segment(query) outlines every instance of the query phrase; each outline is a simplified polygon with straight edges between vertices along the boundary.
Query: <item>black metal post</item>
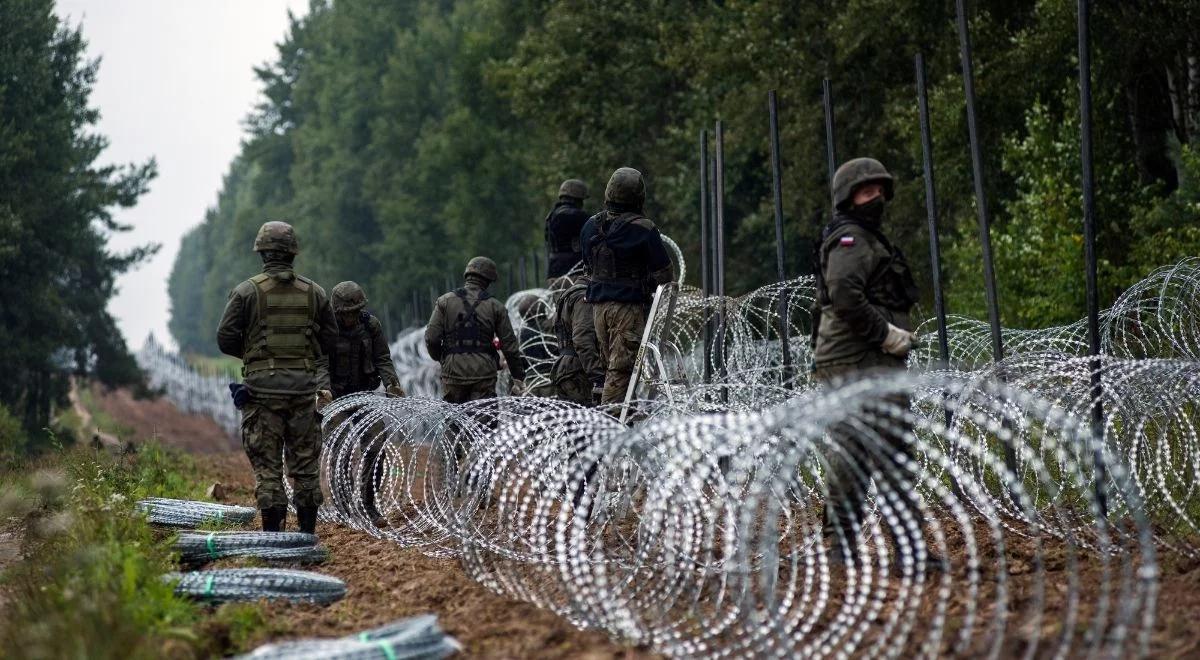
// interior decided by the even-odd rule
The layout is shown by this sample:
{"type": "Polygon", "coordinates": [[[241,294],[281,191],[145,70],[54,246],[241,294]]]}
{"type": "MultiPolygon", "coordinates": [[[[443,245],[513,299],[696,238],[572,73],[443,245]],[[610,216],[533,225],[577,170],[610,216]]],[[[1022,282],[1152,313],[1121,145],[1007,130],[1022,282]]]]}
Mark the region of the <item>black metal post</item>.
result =
{"type": "Polygon", "coordinates": [[[527,275],[528,277],[526,258],[523,254],[519,259],[519,282],[522,291],[528,288],[527,275]]]}
{"type": "Polygon", "coordinates": [[[540,261],[540,256],[537,250],[533,250],[533,255],[534,275],[533,282],[537,285],[541,280],[547,279],[542,274],[541,262],[540,261]]]}
{"type": "Polygon", "coordinates": [[[826,142],[827,163],[829,180],[832,184],[837,165],[836,159],[835,130],[831,81],[825,77],[822,84],[822,94],[824,111],[826,142]]]}
{"type": "MultiPolygon", "coordinates": [[[[726,382],[725,343],[727,331],[726,325],[725,274],[724,188],[723,123],[717,119],[715,126],[715,167],[716,171],[715,186],[716,203],[714,208],[715,212],[716,253],[715,260],[715,286],[717,295],[721,297],[718,325],[717,340],[719,356],[718,373],[722,383],[726,382]]],[[[721,387],[721,402],[727,402],[728,396],[727,388],[721,387]]]]}
{"type": "Polygon", "coordinates": [[[991,330],[994,362],[1003,359],[1003,341],[1001,331],[998,299],[990,237],[990,218],[987,206],[981,148],[978,137],[971,45],[965,8],[965,0],[956,0],[957,22],[960,41],[961,60],[968,124],[969,139],[978,216],[984,272],[985,293],[991,330]]]}
{"type": "Polygon", "coordinates": [[[514,270],[511,263],[505,265],[505,269],[507,272],[507,286],[506,297],[511,295],[515,291],[514,280],[514,270]]]}
{"type": "Polygon", "coordinates": [[[1106,490],[1107,471],[1100,442],[1104,428],[1103,393],[1101,376],[1099,310],[1094,202],[1094,181],[1092,143],[1090,65],[1090,0],[1078,0],[1078,32],[1081,150],[1082,198],[1086,278],[1086,286],[1092,405],[1092,429],[1096,441],[1093,458],[1096,482],[1095,487],[1097,502],[1102,518],[1107,518],[1108,512],[1106,490]]]}
{"type": "MultiPolygon", "coordinates": [[[[787,281],[783,221],[780,144],[777,99],[776,90],[769,90],[768,98],[770,145],[773,185],[773,195],[775,222],[777,271],[779,282],[787,281]]],[[[781,289],[778,307],[779,324],[778,329],[782,349],[783,371],[782,381],[785,387],[791,387],[793,378],[792,359],[790,346],[788,292],[781,289]]]]}
{"type": "MultiPolygon", "coordinates": [[[[708,130],[702,130],[700,134],[700,249],[701,289],[704,299],[711,295],[711,260],[710,229],[710,193],[708,141],[708,130]]],[[[706,385],[711,383],[711,348],[712,334],[711,321],[706,318],[703,329],[703,381],[706,385]]]]}
{"type": "Polygon", "coordinates": [[[949,365],[949,352],[942,275],[934,167],[927,90],[926,70],[922,52],[915,56],[915,61],[925,186],[925,198],[927,210],[932,279],[933,281],[935,314],[938,326],[938,338],[942,367],[949,365]]]}

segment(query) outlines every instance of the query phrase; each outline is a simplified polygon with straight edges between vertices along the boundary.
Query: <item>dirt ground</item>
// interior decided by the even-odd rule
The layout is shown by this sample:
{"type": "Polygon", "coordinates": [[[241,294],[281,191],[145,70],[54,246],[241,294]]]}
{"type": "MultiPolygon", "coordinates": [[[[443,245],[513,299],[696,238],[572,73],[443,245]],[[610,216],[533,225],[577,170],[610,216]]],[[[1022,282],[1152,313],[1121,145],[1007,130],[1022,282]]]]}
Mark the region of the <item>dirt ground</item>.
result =
{"type": "Polygon", "coordinates": [[[207,454],[240,451],[240,441],[230,436],[211,419],[205,416],[184,413],[164,397],[152,400],[137,400],[127,389],[107,390],[93,383],[92,390],[96,404],[119,424],[133,429],[133,438],[118,438],[122,443],[131,440],[136,443],[152,438],[195,454],[207,454]]]}
{"type": "MultiPolygon", "coordinates": [[[[260,642],[303,636],[341,636],[418,613],[437,613],[442,626],[462,643],[467,657],[612,658],[649,657],[645,651],[618,646],[601,633],[580,631],[550,612],[497,595],[469,579],[456,560],[433,558],[340,526],[322,524],[317,531],[331,551],[331,559],[316,570],[342,578],[348,585],[347,598],[326,608],[273,602],[266,607],[270,622],[260,642]]],[[[165,401],[146,403],[119,392],[103,396],[103,406],[117,421],[140,430],[155,429],[162,441],[198,454],[197,459],[209,477],[225,485],[227,502],[253,505],[253,481],[247,459],[218,427],[181,414],[165,401]]],[[[1160,577],[1156,619],[1150,642],[1151,657],[1172,658],[1200,657],[1200,630],[1195,623],[1200,610],[1200,559],[1189,559],[1169,552],[1160,552],[1160,577]]],[[[1044,643],[1058,634],[1062,626],[1055,615],[1065,600],[1065,587],[1055,581],[1055,574],[1063,570],[1061,559],[1047,547],[1047,599],[1041,634],[1044,643]]],[[[1027,600],[1032,578],[1020,563],[1026,550],[1015,542],[1006,553],[1015,604],[1027,600]]],[[[1085,564],[1079,570],[1082,615],[1090,611],[1089,596],[1099,590],[1100,576],[1085,564]]],[[[1011,628],[1001,655],[1022,655],[1024,633],[1011,628]]],[[[953,620],[964,606],[954,594],[947,613],[953,620]]],[[[981,603],[987,602],[989,589],[985,575],[981,603]]],[[[926,601],[921,604],[918,619],[924,618],[926,601]]],[[[831,592],[838,593],[836,578],[831,592]]],[[[1087,647],[1072,646],[1078,653],[1087,647]]],[[[1009,623],[1019,629],[1018,620],[1009,623]]]]}

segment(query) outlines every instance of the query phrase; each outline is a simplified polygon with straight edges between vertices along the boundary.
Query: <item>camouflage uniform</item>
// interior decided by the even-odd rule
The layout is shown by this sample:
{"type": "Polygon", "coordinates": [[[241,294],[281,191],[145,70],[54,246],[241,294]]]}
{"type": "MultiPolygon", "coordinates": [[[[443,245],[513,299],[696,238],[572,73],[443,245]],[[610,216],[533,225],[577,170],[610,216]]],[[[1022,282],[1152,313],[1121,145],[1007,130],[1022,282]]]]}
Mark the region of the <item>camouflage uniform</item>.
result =
{"type": "MultiPolygon", "coordinates": [[[[905,357],[884,351],[889,334],[906,333],[911,329],[909,312],[918,295],[904,255],[881,232],[882,203],[892,197],[892,179],[880,163],[871,159],[855,159],[840,167],[834,178],[835,217],[823,232],[819,252],[819,273],[817,299],[819,314],[814,356],[814,379],[829,385],[837,385],[883,371],[905,369],[905,357]],[[852,202],[854,192],[863,184],[878,182],[884,186],[883,197],[869,207],[855,207],[852,202]]],[[[870,472],[878,470],[889,492],[900,496],[899,507],[915,506],[903,481],[913,477],[896,469],[896,454],[910,454],[906,439],[912,429],[890,418],[857,429],[849,422],[836,425],[828,430],[845,453],[830,454],[825,534],[835,540],[835,559],[840,558],[842,537],[853,543],[855,526],[862,527],[870,472]]],[[[910,406],[907,396],[888,397],[887,402],[905,411],[910,406]]]]}
{"type": "Polygon", "coordinates": [[[237,285],[230,294],[216,336],[221,351],[243,360],[244,383],[251,395],[242,409],[242,442],[256,477],[255,497],[263,515],[264,528],[285,524],[287,501],[284,486],[284,461],[295,483],[293,501],[303,528],[310,518],[315,526],[316,508],[324,501],[319,483],[320,429],[315,404],[316,392],[330,388],[326,356],[337,335],[337,326],[324,289],[312,281],[294,273],[289,255],[295,255],[299,249],[291,226],[281,222],[264,223],[255,242],[255,250],[264,255],[264,272],[237,285]]]}
{"type": "Polygon", "coordinates": [[[445,401],[459,403],[495,396],[499,358],[492,339],[498,337],[510,372],[516,382],[524,379],[524,362],[505,306],[487,292],[487,287],[497,278],[495,264],[489,259],[477,257],[470,262],[464,275],[465,286],[438,298],[425,332],[425,343],[430,356],[441,363],[441,376],[445,401]]]}
{"type": "MultiPolygon", "coordinates": [[[[389,392],[402,393],[381,322],[366,310],[367,299],[361,287],[355,282],[348,281],[337,284],[332,291],[332,306],[338,321],[339,333],[329,357],[330,380],[333,399],[349,394],[376,391],[382,384],[389,392]],[[348,324],[345,316],[351,316],[348,324]]],[[[375,495],[382,478],[383,463],[379,460],[385,443],[380,437],[384,424],[377,422],[362,435],[363,449],[360,477],[360,496],[367,514],[378,525],[383,517],[376,506],[375,495]]],[[[343,414],[328,420],[327,428],[334,429],[346,419],[343,414]]]]}
{"type": "Polygon", "coordinates": [[[602,403],[615,403],[623,400],[630,381],[655,285],[671,282],[671,263],[657,228],[642,212],[645,198],[645,185],[640,172],[631,168],[619,168],[611,177],[605,192],[606,209],[588,220],[581,233],[584,263],[592,274],[586,297],[592,308],[600,355],[606,369],[602,403]]]}
{"type": "Polygon", "coordinates": [[[592,309],[585,296],[590,279],[583,279],[562,293],[556,307],[555,328],[561,352],[550,373],[559,398],[583,405],[590,405],[593,401],[593,390],[604,386],[605,366],[601,359],[596,334],[592,309]]]}

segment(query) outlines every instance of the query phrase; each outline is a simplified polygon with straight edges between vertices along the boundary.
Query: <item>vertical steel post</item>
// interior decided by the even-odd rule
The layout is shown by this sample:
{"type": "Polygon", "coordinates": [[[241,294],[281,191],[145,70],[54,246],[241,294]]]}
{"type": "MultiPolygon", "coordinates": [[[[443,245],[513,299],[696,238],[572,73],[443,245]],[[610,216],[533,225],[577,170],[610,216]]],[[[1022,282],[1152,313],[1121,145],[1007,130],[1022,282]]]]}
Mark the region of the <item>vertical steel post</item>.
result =
{"type": "MultiPolygon", "coordinates": [[[[710,193],[708,141],[708,131],[701,129],[700,138],[700,242],[701,289],[704,299],[711,295],[711,282],[710,207],[710,193]]],[[[710,319],[706,319],[703,329],[703,381],[706,385],[711,383],[711,351],[712,331],[710,319]]]]}
{"type": "Polygon", "coordinates": [[[522,291],[528,288],[528,283],[527,278],[528,274],[526,256],[522,255],[519,259],[519,282],[522,291]]]}
{"type": "Polygon", "coordinates": [[[541,281],[549,278],[545,278],[542,274],[543,273],[540,261],[540,256],[537,250],[533,250],[533,254],[534,276],[533,281],[536,286],[541,281]]]}
{"type": "Polygon", "coordinates": [[[1001,331],[998,299],[990,237],[990,218],[987,207],[982,156],[978,135],[971,47],[964,0],[956,0],[957,23],[960,43],[960,51],[968,124],[968,128],[983,261],[985,290],[991,334],[994,362],[1003,359],[1003,341],[1001,331]]]}
{"type": "Polygon", "coordinates": [[[1092,405],[1092,427],[1094,439],[1093,456],[1097,504],[1104,519],[1108,512],[1106,492],[1107,469],[1104,461],[1101,440],[1104,428],[1103,393],[1101,375],[1099,315],[1099,297],[1098,293],[1092,140],[1090,67],[1090,0],[1078,0],[1078,29],[1082,196],[1088,326],[1092,405]]]}
{"type": "Polygon", "coordinates": [[[949,352],[942,275],[934,166],[927,92],[926,69],[922,52],[915,56],[915,63],[920,123],[925,189],[925,198],[927,211],[932,278],[933,282],[935,314],[938,326],[938,337],[941,361],[943,368],[949,364],[949,352]]]}
{"type": "MultiPolygon", "coordinates": [[[[725,239],[724,216],[724,135],[722,122],[717,120],[715,126],[715,168],[716,172],[715,183],[715,232],[716,236],[715,247],[716,252],[715,261],[715,286],[717,295],[721,297],[717,334],[718,358],[718,373],[722,384],[727,380],[725,353],[727,329],[725,290],[725,239]]],[[[721,387],[721,402],[727,402],[728,396],[727,388],[721,387]]]]}
{"type": "Polygon", "coordinates": [[[511,263],[505,265],[507,273],[507,286],[506,297],[515,292],[514,271],[511,263]]]}
{"type": "MultiPolygon", "coordinates": [[[[776,90],[769,90],[768,96],[769,126],[775,224],[777,273],[779,282],[787,281],[783,221],[780,144],[777,99],[776,90]]],[[[791,387],[793,378],[792,359],[790,346],[788,294],[787,290],[781,290],[777,311],[779,319],[778,331],[782,349],[783,371],[782,381],[785,387],[791,387]]]]}
{"type": "Polygon", "coordinates": [[[832,184],[837,165],[836,158],[835,131],[831,81],[826,77],[822,83],[822,95],[824,112],[827,162],[829,180],[832,184]]]}

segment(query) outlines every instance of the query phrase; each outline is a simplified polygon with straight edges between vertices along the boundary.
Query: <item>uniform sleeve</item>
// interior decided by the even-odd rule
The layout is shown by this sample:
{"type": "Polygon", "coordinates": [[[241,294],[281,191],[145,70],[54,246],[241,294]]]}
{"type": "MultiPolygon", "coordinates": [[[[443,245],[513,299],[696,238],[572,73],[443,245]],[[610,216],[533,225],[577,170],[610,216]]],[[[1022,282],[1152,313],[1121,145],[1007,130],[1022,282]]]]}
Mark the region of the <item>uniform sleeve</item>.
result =
{"type": "Polygon", "coordinates": [[[441,299],[435,302],[433,311],[426,327],[424,338],[426,347],[429,354],[432,359],[441,362],[444,353],[442,345],[444,320],[444,312],[442,308],[443,304],[441,299]]]}
{"type": "Polygon", "coordinates": [[[520,350],[519,345],[511,324],[507,310],[500,302],[492,298],[494,313],[494,324],[496,336],[500,340],[500,344],[510,372],[514,380],[524,380],[525,374],[525,362],[520,350]]]}
{"type": "Polygon", "coordinates": [[[222,353],[242,359],[246,327],[245,310],[245,300],[236,287],[230,293],[217,332],[217,344],[222,353]]]}
{"type": "Polygon", "coordinates": [[[603,383],[605,369],[600,357],[592,310],[592,306],[583,300],[583,296],[579,295],[572,308],[572,342],[576,350],[577,355],[588,378],[594,385],[603,383]]]}
{"type": "Polygon", "coordinates": [[[840,317],[846,320],[854,332],[874,344],[882,344],[887,335],[888,320],[870,304],[865,292],[868,277],[873,270],[874,262],[871,249],[861,237],[847,245],[838,242],[828,253],[825,280],[833,311],[840,317]]]}
{"type": "Polygon", "coordinates": [[[370,324],[373,353],[373,363],[385,387],[400,384],[392,359],[389,346],[381,322],[375,317],[371,317],[370,324]]]}
{"type": "Polygon", "coordinates": [[[318,339],[321,349],[321,357],[316,361],[318,388],[327,390],[331,389],[329,372],[328,357],[334,350],[339,333],[335,316],[328,297],[324,290],[317,286],[317,300],[318,308],[316,321],[318,325],[318,339]]]}
{"type": "Polygon", "coordinates": [[[590,219],[584,223],[580,233],[580,240],[583,262],[590,272],[594,265],[591,263],[590,248],[591,237],[594,232],[594,221],[590,219]]]}
{"type": "Polygon", "coordinates": [[[646,240],[647,260],[648,271],[655,284],[665,284],[672,281],[671,261],[658,228],[652,228],[646,240]]]}

